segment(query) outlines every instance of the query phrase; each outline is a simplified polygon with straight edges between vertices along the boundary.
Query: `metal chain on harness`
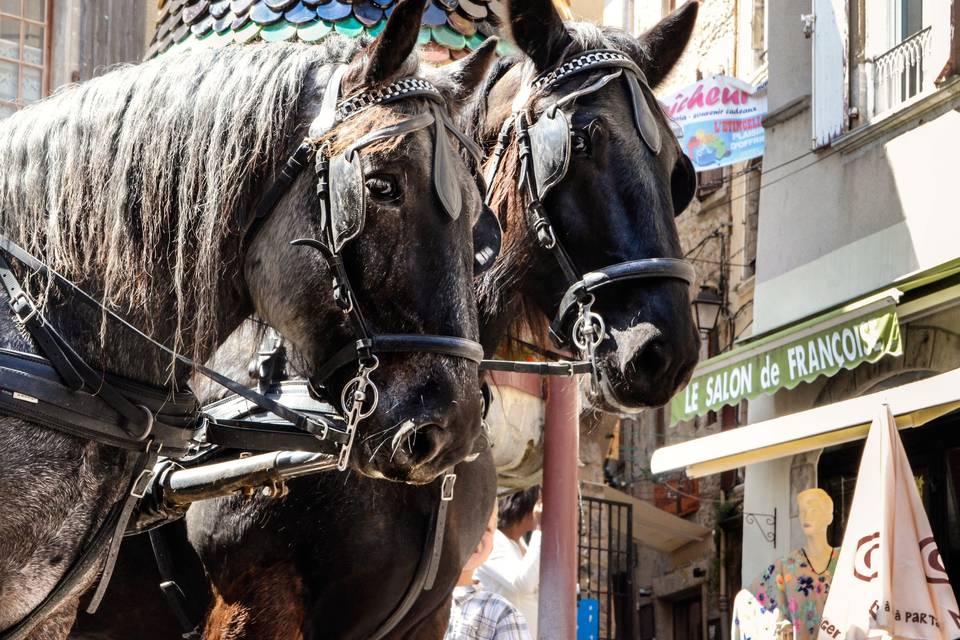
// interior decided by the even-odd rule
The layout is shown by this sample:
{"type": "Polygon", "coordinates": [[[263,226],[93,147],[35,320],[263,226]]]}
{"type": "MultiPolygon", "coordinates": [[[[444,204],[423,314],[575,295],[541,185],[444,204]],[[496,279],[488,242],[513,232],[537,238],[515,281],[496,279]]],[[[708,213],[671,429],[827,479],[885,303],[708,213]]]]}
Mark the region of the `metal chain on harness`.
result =
{"type": "Polygon", "coordinates": [[[370,375],[379,367],[379,361],[376,356],[370,355],[360,360],[358,375],[349,381],[345,386],[341,394],[341,407],[346,419],[347,442],[341,447],[338,457],[337,469],[343,472],[347,467],[355,437],[357,427],[362,420],[372,415],[379,403],[379,390],[375,383],[370,380],[370,375]],[[369,406],[365,406],[369,402],[369,406]]]}
{"type": "Polygon", "coordinates": [[[598,369],[596,359],[596,349],[603,340],[606,330],[605,323],[602,317],[597,313],[592,311],[592,307],[595,302],[595,297],[591,294],[587,294],[578,304],[578,317],[572,329],[571,336],[573,343],[579,350],[581,356],[591,364],[593,372],[590,379],[591,393],[600,394],[598,369]]]}

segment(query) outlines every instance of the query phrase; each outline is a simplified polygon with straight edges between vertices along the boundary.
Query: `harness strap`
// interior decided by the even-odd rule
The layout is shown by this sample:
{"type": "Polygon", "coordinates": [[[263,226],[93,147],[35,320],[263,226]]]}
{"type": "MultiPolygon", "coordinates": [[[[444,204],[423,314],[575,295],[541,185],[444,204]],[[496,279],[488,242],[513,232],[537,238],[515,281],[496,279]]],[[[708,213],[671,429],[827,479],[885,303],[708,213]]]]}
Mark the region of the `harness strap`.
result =
{"type": "Polygon", "coordinates": [[[454,496],[454,486],[457,477],[452,467],[442,475],[440,494],[437,509],[433,512],[424,546],[422,550],[415,575],[402,599],[395,609],[371,637],[371,640],[382,640],[403,620],[424,591],[432,589],[437,573],[442,552],[448,507],[454,496]]]}
{"type": "Polygon", "coordinates": [[[572,376],[578,374],[588,374],[593,373],[593,364],[588,361],[529,362],[521,361],[485,360],[480,365],[480,370],[531,374],[543,376],[572,376]]]}
{"type": "Polygon", "coordinates": [[[480,344],[470,339],[447,336],[412,334],[381,334],[349,344],[334,354],[314,376],[315,381],[324,383],[341,368],[356,361],[363,353],[390,353],[421,352],[452,356],[480,364],[483,359],[483,350],[480,344]]]}
{"type": "Polygon", "coordinates": [[[186,596],[176,580],[177,573],[166,536],[167,532],[164,526],[149,530],[148,534],[159,574],[161,579],[160,588],[166,601],[183,633],[181,637],[187,640],[200,639],[200,621],[195,621],[198,617],[188,601],[186,596]]]}
{"type": "Polygon", "coordinates": [[[0,279],[9,299],[9,304],[21,325],[26,329],[36,342],[41,352],[45,354],[65,385],[70,389],[76,391],[83,387],[84,381],[50,334],[50,330],[30,298],[23,290],[5,257],[0,254],[0,279]]]}
{"type": "Polygon", "coordinates": [[[140,455],[134,467],[133,479],[130,484],[125,498],[122,503],[122,507],[118,520],[112,533],[106,559],[97,588],[92,597],[87,609],[88,614],[95,614],[109,585],[127,526],[138,500],[142,498],[152,479],[159,454],[161,445],[151,442],[140,455]]]}
{"type": "MultiPolygon", "coordinates": [[[[232,449],[269,452],[277,450],[337,454],[337,445],[347,442],[347,434],[339,427],[341,423],[330,420],[327,425],[327,436],[324,438],[292,428],[288,424],[275,422],[246,419],[224,419],[205,416],[206,439],[208,443],[232,449]]],[[[316,417],[317,422],[325,419],[316,417]]]]}
{"type": "Polygon", "coordinates": [[[684,260],[669,258],[652,258],[620,263],[590,272],[573,282],[563,297],[550,327],[551,337],[562,346],[566,344],[566,326],[582,298],[603,287],[625,281],[644,279],[673,279],[689,285],[693,283],[696,275],[692,266],[684,260]]]}

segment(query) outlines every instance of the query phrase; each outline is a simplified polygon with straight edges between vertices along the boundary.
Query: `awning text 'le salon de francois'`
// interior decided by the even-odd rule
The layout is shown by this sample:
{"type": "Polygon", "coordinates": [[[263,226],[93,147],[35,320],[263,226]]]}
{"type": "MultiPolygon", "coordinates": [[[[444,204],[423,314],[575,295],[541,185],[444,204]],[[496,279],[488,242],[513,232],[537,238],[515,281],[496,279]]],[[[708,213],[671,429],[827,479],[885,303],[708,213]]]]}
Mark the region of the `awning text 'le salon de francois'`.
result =
{"type": "Polygon", "coordinates": [[[891,289],[768,335],[760,336],[737,348],[701,363],[687,387],[674,397],[671,407],[671,425],[764,394],[771,394],[781,389],[792,389],[802,382],[810,382],[821,376],[833,376],[842,369],[852,369],[866,362],[875,362],[888,355],[902,355],[902,345],[896,307],[900,291],[891,289]]]}

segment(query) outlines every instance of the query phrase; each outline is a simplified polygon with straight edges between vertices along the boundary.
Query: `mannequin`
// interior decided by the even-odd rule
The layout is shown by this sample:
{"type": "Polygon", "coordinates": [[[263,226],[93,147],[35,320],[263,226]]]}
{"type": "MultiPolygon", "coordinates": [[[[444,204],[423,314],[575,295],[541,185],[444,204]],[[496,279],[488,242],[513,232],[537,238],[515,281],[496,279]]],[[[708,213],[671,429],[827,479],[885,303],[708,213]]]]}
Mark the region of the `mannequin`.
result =
{"type": "Polygon", "coordinates": [[[800,492],[797,497],[800,521],[806,540],[806,545],[802,549],[815,571],[827,567],[836,554],[836,550],[828,544],[826,532],[829,526],[833,521],[833,502],[829,495],[821,489],[815,488],[800,492]]]}
{"type": "Polygon", "coordinates": [[[737,604],[746,608],[735,612],[732,633],[733,639],[749,637],[782,640],[814,640],[817,636],[818,627],[839,552],[828,544],[826,532],[833,520],[833,501],[823,489],[808,489],[797,494],[799,518],[805,537],[804,545],[768,567],[748,590],[753,597],[738,597],[737,604]],[[757,635],[758,630],[747,629],[737,621],[764,621],[764,628],[769,629],[771,615],[777,617],[776,632],[757,635]],[[759,610],[746,610],[747,607],[759,610]]]}

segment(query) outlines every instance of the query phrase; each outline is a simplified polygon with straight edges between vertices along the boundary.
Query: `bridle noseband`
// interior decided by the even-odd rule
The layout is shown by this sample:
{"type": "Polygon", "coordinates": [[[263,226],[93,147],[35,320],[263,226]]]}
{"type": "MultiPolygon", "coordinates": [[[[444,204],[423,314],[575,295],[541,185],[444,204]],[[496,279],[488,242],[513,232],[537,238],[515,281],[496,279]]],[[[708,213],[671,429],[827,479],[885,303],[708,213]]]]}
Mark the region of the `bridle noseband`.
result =
{"type": "Polygon", "coordinates": [[[461,337],[420,334],[374,334],[370,329],[351,282],[343,257],[343,249],[361,233],[365,218],[365,188],[359,150],[375,142],[434,126],[434,184],[437,195],[450,219],[459,219],[463,204],[458,182],[450,177],[455,156],[446,133],[452,133],[479,165],[481,150],[456,128],[442,109],[444,98],[433,84],[419,78],[407,77],[381,88],[367,89],[345,99],[339,99],[340,84],[348,66],[340,65],[334,69],[326,88],[320,113],[311,125],[307,137],[292,156],[258,208],[256,220],[264,220],[309,162],[314,162],[321,210],[321,237],[294,240],[291,244],[312,248],[321,253],[330,267],[335,302],[350,320],[356,340],[337,351],[311,379],[311,387],[318,396],[329,396],[329,390],[317,391],[315,386],[325,386],[335,373],[354,362],[358,372],[343,388],[338,405],[346,420],[346,432],[338,454],[338,470],[346,470],[359,422],[370,416],[377,407],[380,392],[370,376],[379,366],[378,353],[432,353],[466,360],[480,365],[484,351],[478,341],[461,337]],[[427,99],[430,110],[365,135],[340,154],[331,153],[331,144],[323,139],[339,125],[372,107],[416,98],[427,99]]]}
{"type": "Polygon", "coordinates": [[[603,318],[592,310],[596,291],[615,283],[645,279],[672,279],[691,285],[696,273],[687,261],[674,258],[646,258],[619,263],[584,273],[579,270],[561,242],[543,201],[550,190],[562,181],[569,167],[571,142],[571,121],[564,109],[581,97],[594,93],[615,80],[624,79],[630,94],[634,123],[641,138],[654,156],[660,153],[663,143],[658,123],[650,103],[656,103],[643,72],[630,57],[620,51],[597,49],[578,54],[531,81],[529,94],[521,93],[515,102],[513,115],[502,125],[486,180],[491,185],[501,166],[503,156],[512,139],[516,138],[519,150],[520,170],[520,189],[527,194],[526,216],[539,246],[554,256],[568,286],[550,325],[550,336],[559,348],[574,347],[592,364],[594,391],[598,383],[599,371],[596,365],[595,349],[603,339],[606,330],[603,318]],[[569,79],[596,71],[607,71],[598,80],[587,86],[559,97],[537,117],[531,107],[534,98],[551,94],[569,79]]]}

